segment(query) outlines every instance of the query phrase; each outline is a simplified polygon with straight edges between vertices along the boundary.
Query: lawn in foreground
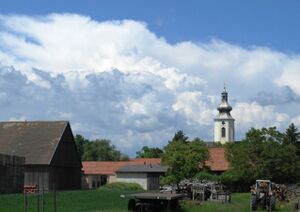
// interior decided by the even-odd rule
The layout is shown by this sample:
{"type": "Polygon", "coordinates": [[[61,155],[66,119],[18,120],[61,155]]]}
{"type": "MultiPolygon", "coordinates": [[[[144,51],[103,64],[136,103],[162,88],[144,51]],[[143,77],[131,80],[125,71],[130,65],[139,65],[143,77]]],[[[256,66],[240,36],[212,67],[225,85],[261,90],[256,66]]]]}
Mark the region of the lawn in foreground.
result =
{"type": "MultiPolygon", "coordinates": [[[[57,211],[109,211],[116,212],[127,211],[127,200],[120,198],[120,195],[124,193],[124,190],[112,189],[102,189],[100,190],[89,190],[75,191],[57,192],[56,199],[57,211]]],[[[16,194],[12,195],[0,195],[0,211],[11,212],[19,212],[24,210],[24,198],[22,194],[16,194]]],[[[54,211],[53,194],[49,193],[44,195],[45,202],[44,211],[54,211]]],[[[28,199],[28,211],[37,211],[37,196],[32,195],[28,199]]]]}
{"type": "MultiPolygon", "coordinates": [[[[99,190],[65,191],[67,192],[57,192],[57,211],[92,211],[94,212],[99,211],[116,212],[127,211],[127,203],[128,199],[119,198],[121,194],[132,192],[134,191],[127,192],[119,189],[110,189],[104,188],[99,190]]],[[[236,193],[232,195],[232,203],[228,204],[224,204],[207,202],[196,205],[190,202],[186,202],[181,206],[184,212],[230,212],[237,212],[250,211],[249,204],[250,193],[236,193]]],[[[11,212],[23,211],[23,203],[24,199],[22,194],[16,194],[12,195],[0,195],[0,211],[11,212]]],[[[45,211],[53,211],[53,198],[52,194],[47,194],[45,197],[45,211]]],[[[37,211],[37,197],[32,195],[29,199],[28,211],[37,211]]],[[[279,212],[291,211],[290,204],[277,204],[277,208],[279,212]]]]}
{"type": "MultiPolygon", "coordinates": [[[[190,201],[185,202],[182,204],[182,208],[184,211],[193,212],[245,212],[250,211],[250,194],[248,193],[235,193],[233,194],[232,195],[232,199],[231,203],[222,204],[220,203],[206,202],[200,203],[200,206],[190,201]]],[[[291,204],[277,202],[276,205],[276,211],[285,212],[290,212],[291,210],[291,204]]],[[[259,211],[264,211],[262,210],[256,210],[259,211]]]]}

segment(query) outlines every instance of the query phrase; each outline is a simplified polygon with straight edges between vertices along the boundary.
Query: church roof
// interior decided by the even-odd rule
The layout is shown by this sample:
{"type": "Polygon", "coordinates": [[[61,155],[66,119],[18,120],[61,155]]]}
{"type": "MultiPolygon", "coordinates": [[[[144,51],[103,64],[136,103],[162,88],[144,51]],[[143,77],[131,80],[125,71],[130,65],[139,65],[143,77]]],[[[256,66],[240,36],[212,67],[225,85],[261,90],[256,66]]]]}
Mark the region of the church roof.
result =
{"type": "Polygon", "coordinates": [[[215,120],[229,119],[233,119],[234,121],[234,119],[229,112],[227,113],[221,112],[223,113],[219,113],[215,118],[215,120]]]}
{"type": "Polygon", "coordinates": [[[225,156],[225,151],[224,147],[209,147],[209,149],[210,159],[206,161],[205,165],[209,167],[213,171],[224,171],[228,170],[229,166],[229,162],[227,160],[225,156]]]}

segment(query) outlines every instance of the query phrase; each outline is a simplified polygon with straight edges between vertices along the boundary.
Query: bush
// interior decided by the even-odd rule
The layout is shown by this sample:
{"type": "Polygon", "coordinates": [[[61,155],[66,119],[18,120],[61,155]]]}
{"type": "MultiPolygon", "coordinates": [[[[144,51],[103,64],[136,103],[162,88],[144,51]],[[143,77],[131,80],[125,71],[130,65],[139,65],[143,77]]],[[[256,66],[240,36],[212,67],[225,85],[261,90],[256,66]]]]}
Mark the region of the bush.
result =
{"type": "Polygon", "coordinates": [[[131,191],[143,190],[143,189],[140,184],[134,183],[117,182],[115,182],[113,183],[107,184],[99,188],[100,189],[115,189],[131,191]]]}
{"type": "Polygon", "coordinates": [[[195,179],[200,180],[215,181],[220,181],[220,176],[215,174],[210,173],[206,171],[202,171],[198,173],[194,176],[195,179]]]}
{"type": "Polygon", "coordinates": [[[242,176],[240,176],[236,173],[230,170],[228,170],[220,175],[219,178],[220,182],[226,186],[230,191],[235,192],[249,192],[250,188],[250,187],[253,183],[253,181],[249,182],[244,180],[242,176]]]}

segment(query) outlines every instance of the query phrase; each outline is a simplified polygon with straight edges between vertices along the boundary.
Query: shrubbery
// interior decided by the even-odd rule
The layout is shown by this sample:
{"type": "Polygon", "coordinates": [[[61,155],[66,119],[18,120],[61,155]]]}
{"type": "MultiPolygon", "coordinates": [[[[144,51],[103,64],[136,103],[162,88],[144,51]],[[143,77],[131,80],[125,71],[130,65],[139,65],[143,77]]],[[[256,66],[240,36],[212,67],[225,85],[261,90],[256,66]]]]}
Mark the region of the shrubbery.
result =
{"type": "Polygon", "coordinates": [[[100,189],[117,189],[121,190],[134,191],[143,190],[143,189],[140,184],[134,183],[117,182],[112,183],[108,184],[107,184],[99,188],[100,189]]]}
{"type": "Polygon", "coordinates": [[[220,181],[220,176],[215,174],[210,173],[206,171],[202,171],[198,173],[194,176],[194,179],[201,180],[214,181],[218,181],[216,182],[220,181]]]}

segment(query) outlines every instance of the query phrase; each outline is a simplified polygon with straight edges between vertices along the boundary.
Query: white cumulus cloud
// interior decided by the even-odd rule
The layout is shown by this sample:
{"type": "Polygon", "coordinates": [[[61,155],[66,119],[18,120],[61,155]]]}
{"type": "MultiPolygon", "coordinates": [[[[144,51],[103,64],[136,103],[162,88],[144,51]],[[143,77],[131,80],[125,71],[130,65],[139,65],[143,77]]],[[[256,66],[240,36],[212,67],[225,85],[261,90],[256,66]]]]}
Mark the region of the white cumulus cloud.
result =
{"type": "Polygon", "coordinates": [[[177,130],[182,130],[192,137],[199,137],[210,141],[213,137],[213,119],[217,112],[216,108],[220,100],[219,95],[224,82],[228,85],[230,103],[233,107],[232,115],[236,120],[237,138],[241,138],[250,127],[277,126],[282,130],[291,121],[299,122],[299,112],[290,112],[299,103],[300,87],[300,64],[299,55],[286,53],[259,46],[243,47],[215,39],[205,43],[185,41],[170,45],[166,38],[160,37],[148,29],[146,23],[132,20],[106,21],[102,22],[77,14],[52,14],[43,16],[0,15],[0,103],[2,107],[1,120],[21,119],[69,119],[75,132],[92,138],[99,137],[110,138],[119,147],[127,153],[133,154],[143,145],[164,146],[177,130]]]}

